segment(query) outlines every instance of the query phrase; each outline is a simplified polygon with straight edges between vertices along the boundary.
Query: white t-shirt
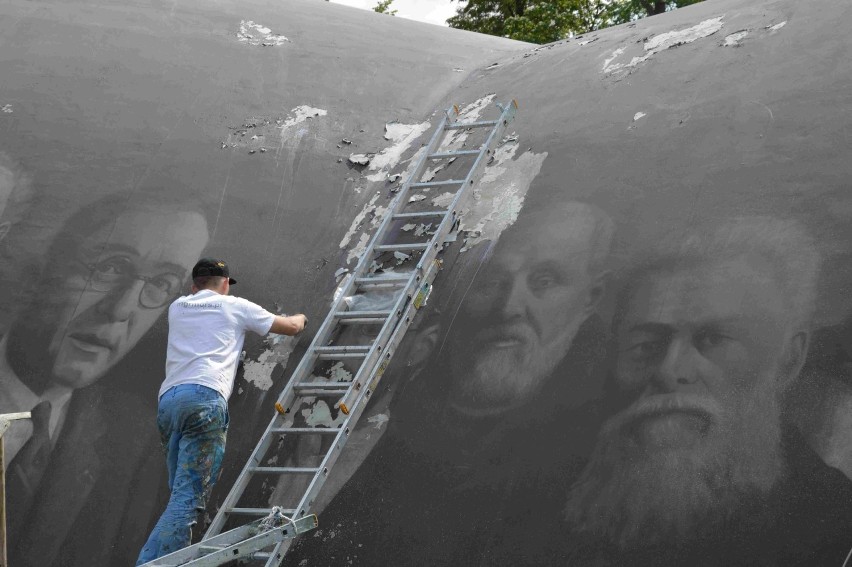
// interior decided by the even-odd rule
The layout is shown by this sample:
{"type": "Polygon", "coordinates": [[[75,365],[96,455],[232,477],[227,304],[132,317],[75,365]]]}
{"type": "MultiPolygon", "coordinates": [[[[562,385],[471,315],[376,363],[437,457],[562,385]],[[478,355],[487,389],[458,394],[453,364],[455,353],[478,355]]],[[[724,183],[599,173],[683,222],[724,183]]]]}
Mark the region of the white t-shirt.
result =
{"type": "Polygon", "coordinates": [[[182,384],[199,384],[217,390],[227,400],[231,395],[238,361],[247,330],[263,335],[269,332],[276,316],[244,298],[222,295],[210,290],[202,290],[194,294],[178,298],[170,305],[168,315],[169,330],[166,366],[166,377],[160,388],[159,397],[174,386],[182,384]]]}

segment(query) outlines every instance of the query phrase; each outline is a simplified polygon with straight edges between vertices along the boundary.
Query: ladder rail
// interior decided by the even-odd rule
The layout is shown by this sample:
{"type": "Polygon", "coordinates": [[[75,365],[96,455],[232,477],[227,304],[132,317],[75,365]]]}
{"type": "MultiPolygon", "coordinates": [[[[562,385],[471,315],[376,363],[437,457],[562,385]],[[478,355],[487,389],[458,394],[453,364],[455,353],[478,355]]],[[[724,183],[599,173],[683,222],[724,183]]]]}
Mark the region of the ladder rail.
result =
{"type": "MultiPolygon", "coordinates": [[[[323,474],[316,474],[306,490],[296,509],[298,514],[310,513],[312,505],[325,483],[334,465],[341,454],[351,432],[365,410],[370,397],[378,385],[394,353],[395,349],[401,341],[412,321],[415,313],[419,308],[411,297],[399,322],[394,328],[389,338],[384,361],[380,364],[376,364],[370,369],[367,387],[361,389],[355,401],[349,414],[341,425],[341,429],[346,431],[338,434],[333,443],[326,452],[322,462],[319,466],[323,474]]],[[[265,567],[277,567],[279,562],[273,560],[278,557],[284,557],[293,540],[283,540],[277,543],[265,567]]],[[[437,265],[433,260],[423,280],[430,285],[437,273],[438,269],[437,265]]]]}
{"type": "MultiPolygon", "coordinates": [[[[433,267],[438,252],[436,244],[443,243],[455,220],[456,208],[466,195],[466,190],[484,163],[483,157],[492,153],[490,147],[498,133],[502,131],[512,119],[517,108],[517,104],[514,100],[502,108],[501,116],[483,144],[481,150],[437,230],[430,240],[430,245],[419,262],[415,272],[422,271],[423,264],[433,267]],[[452,223],[447,222],[452,219],[452,223]]],[[[350,422],[357,423],[367,404],[366,400],[375,389],[384,372],[377,374],[382,365],[375,365],[370,368],[370,375],[367,387],[362,389],[353,405],[353,410],[341,426],[347,431],[346,435],[338,435],[319,466],[324,473],[315,475],[296,508],[299,514],[310,512],[312,504],[325,482],[348,438],[350,429],[354,429],[350,422]]],[[[402,339],[416,307],[413,296],[388,342],[386,353],[388,364],[393,353],[391,349],[395,348],[394,339],[399,335],[398,342],[402,339]],[[399,334],[404,322],[406,324],[403,333],[399,334]]],[[[276,567],[279,563],[273,558],[284,557],[293,540],[284,540],[277,544],[273,553],[264,567],[276,567]]],[[[362,365],[359,371],[359,378],[366,366],[362,365]]],[[[397,308],[405,296],[398,298],[397,308]]]]}
{"type": "MultiPolygon", "coordinates": [[[[237,505],[255,474],[280,474],[280,482],[297,474],[311,474],[310,480],[293,512],[294,522],[302,522],[313,515],[307,515],[362,414],[418,310],[422,307],[420,294],[429,291],[439,268],[438,256],[447,237],[460,218],[459,208],[470,195],[474,180],[486,163],[483,157],[493,155],[495,140],[505,129],[514,116],[518,104],[513,100],[505,106],[498,104],[502,114],[498,120],[464,124],[453,121],[459,114],[457,107],[446,111],[407,179],[399,190],[361,256],[355,269],[338,291],[338,295],[302,358],[279,395],[276,407],[282,408],[272,418],[203,537],[195,553],[227,534],[236,533],[239,528],[222,533],[225,523],[243,510],[260,511],[264,508],[238,508],[237,505]],[[412,188],[417,187],[430,159],[445,157],[438,150],[450,131],[469,127],[491,125],[491,130],[478,150],[462,151],[467,155],[477,154],[463,181],[453,180],[460,185],[449,207],[442,212],[434,211],[426,215],[442,217],[430,240],[422,246],[422,254],[413,270],[391,276],[395,298],[393,311],[355,312],[351,315],[342,310],[347,297],[382,284],[381,277],[369,278],[369,271],[377,253],[395,245],[384,242],[394,221],[406,217],[401,211],[407,206],[412,188]],[[273,443],[283,434],[310,435],[303,428],[287,425],[285,411],[292,413],[297,399],[305,396],[309,394],[340,397],[336,405],[347,415],[338,428],[323,432],[326,439],[334,434],[330,447],[321,451],[322,459],[318,467],[262,467],[262,462],[273,443]],[[334,359],[339,356],[363,358],[349,385],[314,391],[301,385],[312,372],[317,360],[334,359]],[[326,347],[333,329],[347,319],[363,324],[364,312],[382,327],[371,345],[352,345],[353,354],[345,355],[346,347],[326,347]]],[[[271,553],[257,553],[252,556],[257,561],[265,560],[266,567],[278,566],[293,540],[294,534],[264,545],[263,549],[275,548],[271,553]]],[[[187,565],[212,566],[223,564],[214,562],[192,563],[187,565]]],[[[208,556],[212,562],[216,551],[208,556]]]]}

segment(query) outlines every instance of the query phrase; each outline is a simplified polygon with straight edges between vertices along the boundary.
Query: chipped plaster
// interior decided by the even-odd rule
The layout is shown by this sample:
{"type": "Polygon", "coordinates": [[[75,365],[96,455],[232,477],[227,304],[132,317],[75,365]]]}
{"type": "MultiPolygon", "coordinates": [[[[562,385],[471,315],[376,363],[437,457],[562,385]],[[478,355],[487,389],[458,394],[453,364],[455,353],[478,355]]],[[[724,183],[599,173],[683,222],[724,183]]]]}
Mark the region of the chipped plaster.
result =
{"type": "Polygon", "coordinates": [[[607,75],[620,71],[627,72],[652,58],[657,53],[674,47],[690,43],[714,34],[723,28],[723,16],[705,20],[693,26],[682,30],[672,31],[657,35],[645,42],[643,47],[645,54],[641,56],[634,56],[630,62],[624,63],[614,61],[626,52],[624,47],[616,48],[604,63],[601,72],[607,75]]]}
{"type": "Polygon", "coordinates": [[[294,349],[297,342],[297,338],[283,335],[268,335],[267,340],[268,348],[261,352],[256,361],[248,360],[244,361],[244,379],[261,390],[266,391],[273,385],[271,374],[278,363],[286,367],[290,355],[294,349]]]}
{"type": "Polygon", "coordinates": [[[370,181],[376,182],[386,179],[390,171],[400,162],[402,155],[406,152],[413,142],[430,128],[429,121],[416,124],[405,124],[394,122],[386,123],[384,138],[394,143],[376,154],[369,163],[369,170],[376,172],[365,177],[370,181]]]}
{"type": "Polygon", "coordinates": [[[238,41],[251,45],[269,47],[274,46],[278,46],[291,41],[283,35],[277,34],[273,34],[271,29],[256,23],[251,20],[241,20],[237,35],[238,41]]]}
{"type": "Polygon", "coordinates": [[[527,150],[515,158],[519,147],[516,137],[510,136],[509,141],[498,148],[494,154],[494,161],[486,167],[462,218],[461,228],[467,235],[462,252],[480,242],[488,240],[496,242],[502,232],[516,221],[531,183],[538,174],[548,152],[537,153],[527,150]]]}

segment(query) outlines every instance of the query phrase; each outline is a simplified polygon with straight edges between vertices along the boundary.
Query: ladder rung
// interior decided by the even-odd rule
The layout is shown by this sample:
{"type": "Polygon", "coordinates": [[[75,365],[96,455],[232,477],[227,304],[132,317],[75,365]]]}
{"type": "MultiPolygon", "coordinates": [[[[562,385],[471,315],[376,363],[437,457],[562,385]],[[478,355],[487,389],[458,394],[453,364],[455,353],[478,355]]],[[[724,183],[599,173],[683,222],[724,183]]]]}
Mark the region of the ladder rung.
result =
{"type": "Polygon", "coordinates": [[[370,319],[381,320],[386,319],[394,313],[393,311],[344,311],[335,313],[335,317],[338,319],[370,319]]]}
{"type": "Polygon", "coordinates": [[[428,156],[428,159],[441,159],[469,155],[478,155],[480,152],[480,150],[456,150],[458,151],[437,152],[428,156]]]}
{"type": "Polygon", "coordinates": [[[305,428],[283,427],[270,428],[270,433],[289,433],[312,434],[336,434],[342,429],[338,428],[321,427],[305,428]]]}
{"type": "Polygon", "coordinates": [[[446,125],[444,130],[449,130],[469,128],[475,128],[493,126],[499,123],[496,119],[491,121],[481,121],[465,123],[458,122],[446,125]]]}
{"type": "Polygon", "coordinates": [[[411,219],[429,217],[442,217],[449,213],[447,210],[441,210],[435,211],[414,212],[394,214],[393,217],[394,220],[405,219],[411,219]]]}
{"type": "MultiPolygon", "coordinates": [[[[233,508],[225,511],[230,514],[242,515],[265,516],[272,512],[272,508],[233,508]]],[[[281,511],[284,515],[289,517],[295,515],[296,511],[295,509],[285,509],[281,511]]]]}
{"type": "Polygon", "coordinates": [[[434,181],[413,183],[409,186],[412,188],[419,188],[436,187],[456,185],[460,185],[464,184],[464,180],[446,180],[444,181],[434,181]]]}
{"type": "Polygon", "coordinates": [[[378,285],[395,286],[404,285],[409,282],[410,276],[405,276],[403,277],[368,277],[356,278],[355,284],[359,286],[369,286],[378,285]]]}
{"type": "Polygon", "coordinates": [[[313,474],[319,472],[321,468],[303,467],[278,467],[258,466],[251,467],[249,469],[256,473],[270,473],[285,474],[289,473],[296,474],[313,474]]]}
{"type": "Polygon", "coordinates": [[[374,247],[374,250],[379,252],[386,251],[410,251],[425,250],[430,247],[430,242],[425,243],[403,244],[388,244],[378,245],[374,247]]]}
{"type": "Polygon", "coordinates": [[[354,359],[365,358],[368,353],[366,352],[359,352],[357,353],[342,353],[338,354],[332,353],[321,353],[316,357],[320,360],[335,360],[354,359]]]}
{"type": "Polygon", "coordinates": [[[314,352],[321,356],[329,355],[340,356],[347,358],[356,358],[360,356],[366,356],[370,351],[370,346],[342,346],[340,347],[314,347],[314,352]]]}
{"type": "Polygon", "coordinates": [[[348,319],[344,319],[339,322],[342,325],[376,325],[383,324],[387,319],[375,318],[352,318],[348,319]]]}
{"type": "Polygon", "coordinates": [[[347,390],[352,382],[335,382],[331,383],[325,382],[301,382],[294,385],[294,388],[298,389],[327,390],[333,392],[338,392],[347,390]]]}

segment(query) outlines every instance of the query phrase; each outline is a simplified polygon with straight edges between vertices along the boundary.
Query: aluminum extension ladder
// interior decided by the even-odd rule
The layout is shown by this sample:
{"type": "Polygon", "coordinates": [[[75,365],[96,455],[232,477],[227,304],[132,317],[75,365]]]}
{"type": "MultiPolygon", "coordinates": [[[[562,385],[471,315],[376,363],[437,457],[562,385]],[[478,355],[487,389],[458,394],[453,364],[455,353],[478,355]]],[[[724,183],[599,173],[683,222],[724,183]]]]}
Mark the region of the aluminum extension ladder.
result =
{"type": "Polygon", "coordinates": [[[513,100],[506,105],[496,104],[501,113],[498,119],[469,122],[459,122],[460,112],[457,106],[447,110],[410,176],[402,186],[348,281],[339,292],[326,318],[275,404],[276,412],[201,542],[148,563],[143,567],[215,567],[235,560],[273,567],[280,565],[294,537],[317,526],[317,517],[310,513],[311,507],[389,363],[418,309],[424,305],[439,267],[437,256],[460,217],[459,212],[477,176],[493,153],[505,130],[515,115],[517,103],[513,100]],[[265,475],[295,483],[308,477],[307,488],[293,508],[238,506],[254,475],[265,475]],[[319,436],[334,439],[321,454],[320,466],[271,466],[263,464],[269,450],[285,436],[319,436]],[[307,427],[295,425],[293,415],[300,402],[311,396],[327,396],[338,400],[335,405],[346,417],[337,427],[307,427]],[[381,329],[370,344],[329,346],[334,332],[340,325],[381,325],[381,329]],[[392,310],[347,310],[346,298],[371,290],[393,290],[392,310]],[[329,361],[361,360],[351,381],[317,380],[311,373],[320,360],[329,361]],[[448,208],[405,212],[413,203],[426,200],[412,197],[412,190],[426,190],[431,188],[454,189],[455,193],[448,208]],[[401,234],[398,227],[401,221],[419,221],[429,219],[439,223],[428,241],[409,243],[393,242],[401,234]],[[468,172],[462,177],[441,181],[421,181],[428,164],[435,160],[453,163],[459,158],[466,158],[467,167],[455,167],[468,172]],[[378,255],[387,254],[421,254],[414,269],[402,272],[376,273],[374,260],[378,255]],[[457,149],[439,152],[447,137],[481,129],[488,133],[478,149],[457,149]],[[245,516],[263,518],[227,531],[222,531],[229,520],[245,516]]]}

